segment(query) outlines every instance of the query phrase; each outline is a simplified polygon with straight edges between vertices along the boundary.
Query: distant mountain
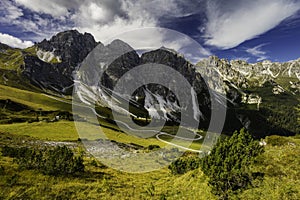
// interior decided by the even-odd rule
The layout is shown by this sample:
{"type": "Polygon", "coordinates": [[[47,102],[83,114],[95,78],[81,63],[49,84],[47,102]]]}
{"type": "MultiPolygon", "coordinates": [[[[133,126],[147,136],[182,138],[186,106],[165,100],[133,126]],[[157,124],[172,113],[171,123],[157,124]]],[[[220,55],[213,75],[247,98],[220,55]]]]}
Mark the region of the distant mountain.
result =
{"type": "Polygon", "coordinates": [[[45,40],[29,48],[23,50],[11,48],[4,45],[0,45],[1,50],[0,57],[2,64],[0,68],[2,72],[2,80],[0,80],[3,84],[11,85],[20,88],[24,88],[24,84],[26,89],[41,89],[50,91],[54,91],[58,93],[70,94],[72,92],[73,80],[72,74],[76,67],[80,64],[90,51],[96,47],[99,43],[96,42],[91,34],[86,33],[82,34],[75,30],[71,30],[69,31],[61,32],[51,38],[49,41],[45,40]]]}
{"type": "Polygon", "coordinates": [[[300,59],[284,63],[273,63],[269,61],[265,61],[252,64],[239,60],[229,61],[225,59],[220,59],[214,55],[197,63],[196,70],[205,77],[215,78],[213,83],[208,84],[217,91],[223,89],[226,91],[228,99],[232,99],[229,103],[229,107],[236,112],[236,114],[245,127],[252,129],[252,133],[259,135],[279,134],[288,135],[295,133],[299,133],[300,129],[300,68],[300,59]],[[215,76],[216,73],[220,76],[215,76]]]}
{"type": "MultiPolygon", "coordinates": [[[[137,66],[154,63],[166,65],[181,73],[194,88],[199,102],[200,110],[192,110],[201,116],[201,128],[206,128],[210,120],[211,98],[224,99],[220,103],[228,106],[224,132],[231,132],[245,126],[257,137],[273,134],[292,135],[299,132],[299,118],[300,109],[299,105],[300,81],[300,60],[283,63],[274,63],[267,61],[251,64],[244,61],[229,61],[213,56],[203,60],[194,66],[181,55],[174,51],[163,47],[159,49],[138,55],[134,49],[121,40],[116,40],[106,46],[96,41],[92,35],[87,33],[82,34],[75,30],[71,30],[56,34],[49,40],[44,40],[27,49],[16,49],[0,43],[0,84],[28,90],[32,90],[61,95],[69,95],[73,93],[74,77],[78,78],[87,85],[78,87],[76,92],[81,95],[81,100],[85,102],[96,102],[102,107],[109,107],[113,101],[115,111],[122,112],[123,98],[122,93],[112,98],[112,90],[120,78],[127,72],[137,66]],[[97,65],[91,70],[85,71],[85,59],[88,55],[97,65]],[[210,95],[203,79],[208,78],[208,85],[215,91],[210,95]],[[96,49],[97,55],[92,55],[92,49],[96,49]],[[97,74],[102,74],[101,80],[97,79],[97,74]],[[226,90],[226,94],[222,95],[222,89],[226,90]]],[[[166,88],[155,84],[148,84],[136,90],[133,95],[130,102],[133,108],[131,114],[138,117],[164,118],[172,122],[180,122],[180,106],[174,93],[166,88]]]]}
{"type": "Polygon", "coordinates": [[[221,75],[223,79],[233,83],[236,87],[244,89],[254,87],[261,87],[268,82],[274,84],[274,94],[281,93],[287,91],[297,94],[300,92],[300,59],[284,63],[279,63],[277,62],[273,63],[270,61],[265,61],[257,63],[252,64],[245,61],[239,60],[229,61],[224,59],[220,59],[216,56],[212,56],[207,59],[202,60],[196,65],[197,70],[201,73],[201,66],[213,66],[213,70],[221,75]]]}

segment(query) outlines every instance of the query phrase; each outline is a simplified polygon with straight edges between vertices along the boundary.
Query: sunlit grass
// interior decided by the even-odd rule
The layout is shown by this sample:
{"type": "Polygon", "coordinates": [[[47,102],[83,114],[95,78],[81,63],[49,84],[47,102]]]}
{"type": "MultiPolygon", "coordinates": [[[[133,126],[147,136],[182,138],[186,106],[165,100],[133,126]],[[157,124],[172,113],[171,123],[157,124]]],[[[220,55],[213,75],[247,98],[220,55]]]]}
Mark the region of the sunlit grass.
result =
{"type": "Polygon", "coordinates": [[[49,110],[60,110],[71,111],[72,107],[72,105],[66,103],[60,102],[54,99],[52,99],[40,93],[37,93],[29,91],[19,89],[10,87],[8,86],[0,85],[0,99],[11,99],[11,100],[21,104],[26,105],[36,110],[41,109],[46,111],[49,110]]]}

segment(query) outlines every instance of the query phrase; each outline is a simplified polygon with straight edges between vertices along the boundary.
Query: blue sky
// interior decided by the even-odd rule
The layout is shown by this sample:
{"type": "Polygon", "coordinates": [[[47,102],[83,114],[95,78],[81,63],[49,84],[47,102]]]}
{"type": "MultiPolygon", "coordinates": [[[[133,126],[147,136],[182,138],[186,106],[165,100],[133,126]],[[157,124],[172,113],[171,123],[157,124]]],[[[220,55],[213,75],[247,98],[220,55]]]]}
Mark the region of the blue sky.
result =
{"type": "Polygon", "coordinates": [[[0,5],[0,41],[14,47],[24,48],[32,45],[59,32],[70,29],[76,29],[82,32],[92,33],[98,41],[106,41],[115,34],[135,48],[146,47],[156,48],[155,44],[172,48],[180,52],[183,47],[188,44],[186,40],[177,40],[174,33],[159,30],[143,31],[148,27],[158,27],[167,28],[185,34],[198,42],[201,47],[190,52],[181,52],[190,56],[186,56],[194,62],[210,55],[216,55],[221,58],[232,59],[241,59],[253,62],[267,60],[283,62],[300,58],[300,0],[197,0],[88,0],[54,0],[50,1],[40,0],[1,0],[0,5]],[[128,35],[124,38],[120,35],[128,35]]]}

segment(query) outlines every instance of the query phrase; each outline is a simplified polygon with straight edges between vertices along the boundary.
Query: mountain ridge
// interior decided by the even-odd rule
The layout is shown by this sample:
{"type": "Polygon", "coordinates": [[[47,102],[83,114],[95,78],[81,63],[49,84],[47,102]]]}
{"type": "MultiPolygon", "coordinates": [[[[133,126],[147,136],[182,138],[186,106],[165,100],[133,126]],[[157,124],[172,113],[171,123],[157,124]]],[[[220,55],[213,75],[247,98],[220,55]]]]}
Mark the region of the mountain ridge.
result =
{"type": "MultiPolygon", "coordinates": [[[[95,56],[103,65],[88,74],[82,74],[90,79],[102,69],[103,75],[101,81],[93,86],[103,86],[107,88],[104,95],[108,95],[122,75],[139,65],[153,63],[161,64],[169,66],[182,74],[195,89],[197,94],[200,106],[208,119],[209,111],[204,108],[209,109],[209,96],[203,78],[206,76],[210,82],[206,83],[218,94],[223,88],[226,92],[226,98],[228,110],[226,126],[229,131],[238,129],[244,126],[250,129],[259,120],[249,116],[259,115],[261,121],[268,125],[266,129],[260,131],[256,125],[252,132],[256,131],[260,134],[272,134],[278,132],[282,134],[293,134],[299,132],[297,114],[284,126],[284,119],[276,121],[274,116],[283,111],[276,108],[275,101],[279,104],[286,103],[290,112],[298,112],[300,84],[299,79],[300,74],[299,59],[286,63],[274,63],[267,61],[251,64],[245,61],[220,59],[215,56],[199,61],[196,65],[192,64],[181,55],[173,50],[162,48],[144,53],[139,56],[130,45],[120,40],[116,40],[105,46],[100,42],[96,42],[92,35],[88,33],[82,34],[75,30],[58,33],[49,40],[44,40],[25,50],[10,48],[6,45],[0,45],[0,84],[9,85],[23,89],[38,90],[53,94],[64,95],[69,95],[73,93],[74,76],[86,57],[90,55],[93,49],[97,49],[108,57],[102,56],[104,60],[95,56]],[[118,56],[118,52],[126,51],[124,55],[118,56]]],[[[149,111],[149,107],[145,107],[144,103],[159,104],[163,111],[163,116],[176,121],[174,113],[177,107],[174,103],[174,94],[166,89],[153,85],[136,90],[135,94],[140,100],[136,103],[144,107],[144,111],[149,111]]]]}

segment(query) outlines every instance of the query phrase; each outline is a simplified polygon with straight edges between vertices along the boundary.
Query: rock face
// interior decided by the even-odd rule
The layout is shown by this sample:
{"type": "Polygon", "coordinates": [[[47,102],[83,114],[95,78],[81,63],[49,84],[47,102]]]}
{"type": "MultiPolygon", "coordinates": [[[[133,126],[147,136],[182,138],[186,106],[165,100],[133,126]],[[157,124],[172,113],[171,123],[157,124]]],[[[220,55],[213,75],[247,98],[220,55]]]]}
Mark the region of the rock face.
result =
{"type": "Polygon", "coordinates": [[[199,94],[205,90],[205,85],[204,81],[199,73],[197,73],[193,65],[187,61],[183,57],[178,54],[168,50],[169,49],[162,48],[157,50],[145,53],[141,56],[141,64],[152,63],[156,63],[165,65],[170,67],[174,69],[184,76],[187,81],[194,87],[196,93],[199,94]]]}
{"type": "MultiPolygon", "coordinates": [[[[196,70],[205,77],[212,77],[213,81],[208,84],[217,91],[221,89],[225,89],[229,102],[229,106],[228,113],[233,113],[245,128],[246,127],[259,137],[272,134],[291,135],[300,132],[299,120],[300,80],[300,59],[284,63],[273,63],[269,61],[265,61],[251,64],[240,60],[229,61],[225,59],[220,59],[216,56],[212,56],[201,61],[196,66],[196,70]]],[[[228,125],[234,121],[232,117],[228,117],[228,125]]]]}
{"type": "Polygon", "coordinates": [[[62,61],[62,63],[67,64],[70,66],[70,70],[74,70],[77,65],[82,62],[84,58],[88,55],[88,53],[92,51],[98,44],[92,35],[88,33],[81,34],[76,30],[69,30],[71,31],[67,31],[59,33],[51,38],[49,41],[45,40],[37,44],[38,49],[48,52],[53,52],[54,54],[55,55],[60,57],[62,61]]]}
{"type": "Polygon", "coordinates": [[[270,82],[274,83],[274,87],[278,87],[278,83],[283,83],[282,88],[298,94],[300,91],[299,85],[300,79],[300,59],[284,63],[279,63],[277,62],[273,63],[269,61],[265,61],[251,64],[244,61],[239,60],[229,61],[224,59],[220,59],[216,56],[212,56],[207,59],[201,61],[196,65],[197,70],[201,73],[201,66],[212,66],[211,71],[204,73],[209,75],[216,72],[220,74],[223,80],[226,80],[234,84],[236,87],[245,89],[253,87],[262,87],[265,83],[270,82]]]}
{"type": "Polygon", "coordinates": [[[70,67],[60,64],[53,64],[44,62],[36,57],[34,56],[25,56],[24,58],[24,62],[25,64],[22,73],[23,76],[29,79],[32,84],[42,89],[56,91],[54,92],[61,93],[68,93],[72,92],[69,90],[68,92],[67,88],[73,85],[72,74],[72,72],[70,72],[66,73],[66,67],[70,67]]]}
{"type": "Polygon", "coordinates": [[[51,38],[49,41],[45,40],[35,45],[37,52],[38,56],[29,55],[25,55],[24,59],[24,63],[22,75],[30,80],[31,83],[36,86],[45,89],[52,90],[56,92],[70,94],[73,83],[73,78],[72,74],[75,69],[83,60],[87,56],[89,52],[93,50],[99,43],[96,42],[91,34],[86,33],[82,34],[75,30],[59,33],[51,38]],[[48,53],[49,54],[51,53],[56,60],[50,59],[41,59],[40,55],[44,55],[48,53]]]}
{"type": "MultiPolygon", "coordinates": [[[[76,73],[80,81],[85,83],[82,85],[89,85],[89,88],[79,87],[77,92],[83,97],[83,101],[92,101],[101,102],[102,106],[109,104],[102,99],[111,99],[109,92],[107,94],[107,89],[112,90],[116,85],[120,78],[127,72],[135,67],[147,65],[148,69],[157,64],[165,65],[177,71],[193,86],[200,104],[202,117],[206,118],[205,114],[209,113],[210,101],[209,95],[205,84],[200,74],[195,71],[194,66],[184,59],[183,57],[176,53],[163,48],[153,51],[145,53],[140,57],[129,45],[119,40],[115,40],[110,44],[106,46],[98,45],[82,64],[79,71],[76,73]],[[88,66],[98,66],[91,68],[88,66]]],[[[178,112],[180,112],[180,107],[174,93],[167,88],[157,84],[146,84],[137,89],[131,94],[132,96],[131,103],[145,111],[152,117],[158,119],[163,118],[169,120],[173,120],[178,121],[178,112]]],[[[146,74],[148,76],[154,76],[165,72],[157,70],[152,74],[146,74]]],[[[133,114],[137,115],[140,113],[139,117],[144,117],[146,116],[139,111],[133,114]]],[[[117,110],[119,106],[117,102],[114,106],[117,110]]],[[[175,78],[170,83],[178,81],[175,78]]],[[[182,91],[185,92],[190,94],[190,91],[182,91]]],[[[147,71],[141,72],[145,75],[147,71]]],[[[142,74],[136,74],[136,76],[140,76],[142,74]]]]}
{"type": "Polygon", "coordinates": [[[139,55],[133,50],[134,49],[124,42],[120,40],[114,40],[112,43],[104,47],[103,45],[101,52],[99,56],[101,59],[101,63],[106,66],[104,66],[103,76],[101,81],[102,85],[110,89],[113,89],[119,79],[127,72],[131,69],[140,64],[140,60],[139,55]]]}
{"type": "MultiPolygon", "coordinates": [[[[199,114],[203,120],[202,123],[205,127],[207,127],[210,114],[211,103],[210,96],[208,89],[203,79],[199,73],[197,73],[193,65],[189,62],[181,55],[175,52],[165,48],[160,48],[160,49],[145,53],[141,57],[141,64],[145,64],[152,63],[161,64],[171,68],[177,71],[182,75],[184,79],[188,81],[195,91],[199,104],[199,114]]],[[[145,93],[140,93],[140,97],[146,101],[144,102],[149,102],[149,101],[162,103],[160,99],[164,100],[162,105],[159,107],[166,107],[166,110],[171,109],[169,110],[175,111],[174,107],[175,108],[179,106],[174,99],[177,99],[173,92],[165,88],[158,85],[149,85],[144,92],[145,93]],[[167,108],[166,104],[167,105],[171,105],[172,108],[167,108]]],[[[180,91],[182,95],[191,95],[190,91],[180,91]]],[[[176,82],[181,80],[174,79],[169,82],[176,82]]],[[[194,109],[191,113],[198,113],[194,109]]],[[[166,74],[167,77],[171,75],[166,74]]]]}

